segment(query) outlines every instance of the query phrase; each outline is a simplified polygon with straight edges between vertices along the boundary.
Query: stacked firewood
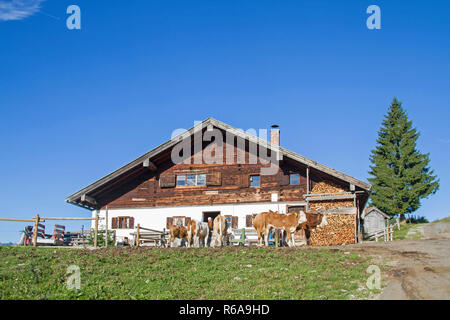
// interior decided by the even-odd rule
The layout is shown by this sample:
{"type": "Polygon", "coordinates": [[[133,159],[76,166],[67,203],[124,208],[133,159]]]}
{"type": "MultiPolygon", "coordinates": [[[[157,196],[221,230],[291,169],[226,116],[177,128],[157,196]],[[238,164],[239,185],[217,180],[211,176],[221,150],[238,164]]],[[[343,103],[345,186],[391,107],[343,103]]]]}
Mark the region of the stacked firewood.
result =
{"type": "MultiPolygon", "coordinates": [[[[311,201],[309,205],[310,210],[315,211],[319,211],[326,210],[343,207],[353,207],[354,205],[353,200],[327,200],[325,201],[311,201]]],[[[344,189],[330,182],[318,182],[311,191],[311,194],[330,193],[338,193],[347,192],[344,189]]]]}
{"type": "MultiPolygon", "coordinates": [[[[328,245],[337,245],[355,243],[355,215],[351,214],[341,214],[327,213],[326,218],[329,225],[311,230],[309,240],[311,245],[317,246],[328,245]]],[[[353,200],[327,200],[323,201],[310,201],[309,206],[309,211],[314,211],[321,212],[342,207],[353,207],[354,203],[353,200]]],[[[329,182],[318,182],[311,191],[312,194],[329,193],[340,193],[348,191],[340,187],[329,182]]]]}
{"type": "Polygon", "coordinates": [[[331,182],[320,182],[316,184],[315,184],[314,188],[311,191],[312,194],[327,193],[332,193],[347,192],[344,189],[331,182]]]}
{"type": "Polygon", "coordinates": [[[353,200],[328,200],[326,201],[322,201],[310,202],[309,207],[310,211],[322,211],[343,207],[351,207],[355,206],[353,200]]]}
{"type": "Polygon", "coordinates": [[[355,215],[351,214],[327,214],[326,217],[328,225],[320,228],[316,228],[311,231],[309,240],[311,245],[315,246],[334,245],[348,244],[355,243],[355,215]]]}

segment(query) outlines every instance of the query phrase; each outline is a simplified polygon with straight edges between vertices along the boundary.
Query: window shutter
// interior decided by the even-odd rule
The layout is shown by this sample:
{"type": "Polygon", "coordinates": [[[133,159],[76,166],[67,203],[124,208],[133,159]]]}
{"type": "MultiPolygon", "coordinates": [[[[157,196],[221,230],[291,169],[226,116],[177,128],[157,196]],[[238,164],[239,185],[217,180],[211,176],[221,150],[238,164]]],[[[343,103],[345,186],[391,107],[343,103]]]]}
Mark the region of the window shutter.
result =
{"type": "Polygon", "coordinates": [[[237,216],[233,216],[232,219],[232,228],[238,228],[238,218],[237,216]]]}
{"type": "Polygon", "coordinates": [[[113,218],[112,217],[112,221],[111,225],[112,229],[117,229],[118,219],[117,217],[113,218]]]}
{"type": "Polygon", "coordinates": [[[218,172],[213,172],[206,175],[206,185],[211,186],[218,186],[222,185],[221,172],[216,171],[218,172]]]}
{"type": "Polygon", "coordinates": [[[246,215],[246,227],[252,227],[252,222],[253,218],[252,220],[252,215],[246,215]]]}
{"type": "Polygon", "coordinates": [[[175,187],[176,183],[176,179],[174,174],[170,175],[160,176],[160,187],[162,188],[166,188],[175,187]]]}
{"type": "Polygon", "coordinates": [[[278,177],[278,182],[280,186],[285,186],[290,184],[290,176],[289,174],[285,174],[281,173],[278,177]]]}
{"type": "Polygon", "coordinates": [[[241,181],[240,185],[245,188],[249,187],[249,183],[250,177],[248,174],[245,174],[240,176],[241,181]]]}
{"type": "Polygon", "coordinates": [[[167,217],[166,222],[166,228],[168,229],[172,226],[172,222],[173,218],[171,217],[167,217]]]}
{"type": "Polygon", "coordinates": [[[191,220],[191,218],[189,217],[185,217],[185,225],[186,227],[190,224],[191,220]]]}
{"type": "Polygon", "coordinates": [[[134,229],[134,217],[129,217],[129,229],[134,229]]]}

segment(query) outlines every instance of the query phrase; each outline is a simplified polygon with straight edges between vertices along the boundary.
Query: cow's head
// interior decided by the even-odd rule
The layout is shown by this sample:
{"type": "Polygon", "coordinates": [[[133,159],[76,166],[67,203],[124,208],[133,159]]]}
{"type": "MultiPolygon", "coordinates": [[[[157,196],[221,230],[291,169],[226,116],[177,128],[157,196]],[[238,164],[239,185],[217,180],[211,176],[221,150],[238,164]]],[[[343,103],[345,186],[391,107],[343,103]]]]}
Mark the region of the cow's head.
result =
{"type": "Polygon", "coordinates": [[[297,221],[297,225],[299,225],[305,222],[307,222],[307,219],[306,214],[302,211],[298,212],[294,212],[295,217],[296,215],[297,221]]]}
{"type": "Polygon", "coordinates": [[[324,214],[318,213],[319,223],[317,227],[323,227],[327,225],[328,225],[327,218],[326,220],[326,215],[324,214]]]}
{"type": "Polygon", "coordinates": [[[318,215],[316,216],[317,218],[316,227],[319,228],[320,228],[324,227],[328,225],[327,216],[322,213],[317,213],[314,215],[318,215]]]}

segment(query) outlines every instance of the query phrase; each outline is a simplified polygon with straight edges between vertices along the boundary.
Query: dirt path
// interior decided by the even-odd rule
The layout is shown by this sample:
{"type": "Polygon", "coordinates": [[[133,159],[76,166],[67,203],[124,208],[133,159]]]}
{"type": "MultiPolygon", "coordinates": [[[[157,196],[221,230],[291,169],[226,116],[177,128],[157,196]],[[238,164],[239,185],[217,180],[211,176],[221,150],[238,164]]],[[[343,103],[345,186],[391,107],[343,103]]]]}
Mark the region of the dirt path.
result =
{"type": "Polygon", "coordinates": [[[450,299],[450,223],[432,223],[422,227],[421,230],[425,238],[421,240],[408,240],[388,242],[368,242],[361,244],[346,246],[346,250],[351,249],[351,251],[369,255],[374,257],[374,262],[384,263],[393,267],[389,274],[382,276],[388,284],[377,298],[382,300],[387,299],[450,299]]]}

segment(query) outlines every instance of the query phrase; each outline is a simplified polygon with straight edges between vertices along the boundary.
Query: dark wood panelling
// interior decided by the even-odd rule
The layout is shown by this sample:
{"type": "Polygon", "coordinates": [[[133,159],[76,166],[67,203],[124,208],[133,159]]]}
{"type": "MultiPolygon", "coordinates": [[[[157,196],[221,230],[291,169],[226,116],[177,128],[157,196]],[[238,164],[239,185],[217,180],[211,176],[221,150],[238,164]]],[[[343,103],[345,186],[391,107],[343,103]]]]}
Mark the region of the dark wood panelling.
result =
{"type": "MultiPolygon", "coordinates": [[[[235,150],[235,164],[225,164],[225,152],[223,156],[224,164],[187,164],[183,163],[174,165],[170,159],[170,151],[165,155],[160,155],[158,161],[154,161],[157,167],[157,171],[142,170],[142,172],[126,183],[114,186],[106,197],[102,204],[112,208],[129,208],[167,206],[220,204],[239,203],[270,202],[272,193],[279,193],[278,201],[304,201],[303,195],[307,193],[306,167],[299,163],[284,161],[280,162],[280,167],[277,173],[273,175],[261,175],[261,187],[249,187],[249,176],[253,174],[260,174],[263,164],[253,164],[236,164],[237,147],[235,150]],[[185,172],[206,173],[209,178],[207,185],[203,186],[181,187],[172,187],[176,174],[185,172]],[[298,173],[300,177],[300,185],[289,185],[289,173],[298,173]],[[166,179],[170,180],[169,186],[166,179]]],[[[310,171],[311,189],[315,183],[331,178],[319,172],[310,171]]],[[[249,158],[249,153],[246,149],[245,156],[247,163],[249,158]]]]}

